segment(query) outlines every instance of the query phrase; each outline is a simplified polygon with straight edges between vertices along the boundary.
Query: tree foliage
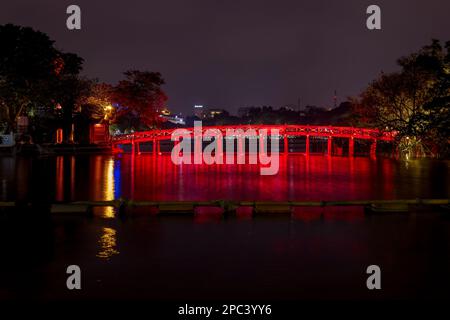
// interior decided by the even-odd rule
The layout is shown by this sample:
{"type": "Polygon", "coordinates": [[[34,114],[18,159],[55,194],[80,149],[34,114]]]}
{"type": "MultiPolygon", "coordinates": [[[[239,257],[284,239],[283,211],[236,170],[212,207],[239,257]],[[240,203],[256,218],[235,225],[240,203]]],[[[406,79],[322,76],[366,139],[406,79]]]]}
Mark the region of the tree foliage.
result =
{"type": "Polygon", "coordinates": [[[75,54],[62,52],[56,49],[52,40],[45,34],[28,27],[24,27],[9,24],[0,26],[0,40],[1,44],[0,51],[0,110],[1,120],[7,124],[8,131],[13,129],[18,116],[23,115],[33,116],[35,110],[40,109],[48,113],[54,112],[56,106],[61,105],[65,127],[69,130],[72,115],[76,102],[81,94],[86,91],[86,82],[79,78],[79,74],[82,68],[83,59],[75,54]]]}
{"type": "Polygon", "coordinates": [[[0,26],[0,128],[6,126],[8,131],[13,130],[19,116],[28,116],[35,132],[40,131],[40,136],[48,136],[49,131],[63,127],[64,141],[71,142],[73,135],[72,129],[74,121],[87,129],[91,123],[110,123],[116,120],[125,129],[144,129],[157,126],[160,120],[159,113],[165,106],[167,98],[161,88],[164,83],[160,73],[132,70],[125,72],[125,78],[115,86],[80,77],[84,59],[75,54],[63,52],[55,48],[54,43],[47,35],[31,28],[9,24],[0,26]]]}
{"type": "Polygon", "coordinates": [[[113,97],[113,101],[119,105],[117,112],[117,117],[123,119],[133,118],[138,119],[138,123],[143,124],[148,127],[155,127],[160,123],[159,113],[166,105],[167,97],[160,87],[165,83],[160,73],[134,70],[124,71],[125,79],[120,81],[114,89],[113,97]]]}
{"type": "Polygon", "coordinates": [[[98,123],[104,122],[109,123],[114,120],[115,114],[115,108],[113,108],[113,96],[114,88],[110,84],[102,83],[91,83],[90,90],[89,94],[84,97],[81,103],[81,113],[86,116],[89,120],[93,122],[98,123]]]}
{"type": "Polygon", "coordinates": [[[1,114],[2,120],[6,122],[11,131],[17,118],[20,114],[28,108],[36,105],[49,103],[53,98],[50,96],[47,84],[54,81],[57,76],[56,68],[57,64],[58,52],[53,46],[53,41],[50,40],[46,34],[27,28],[7,24],[0,27],[0,94],[1,114]]]}
{"type": "Polygon", "coordinates": [[[438,155],[446,152],[449,140],[450,77],[450,41],[443,47],[438,40],[433,40],[431,45],[423,47],[420,51],[409,55],[398,60],[400,71],[387,74],[383,73],[367,87],[360,97],[354,100],[354,109],[360,124],[374,126],[384,130],[396,131],[399,144],[401,149],[407,152],[413,152],[417,155],[422,154],[438,155]]]}

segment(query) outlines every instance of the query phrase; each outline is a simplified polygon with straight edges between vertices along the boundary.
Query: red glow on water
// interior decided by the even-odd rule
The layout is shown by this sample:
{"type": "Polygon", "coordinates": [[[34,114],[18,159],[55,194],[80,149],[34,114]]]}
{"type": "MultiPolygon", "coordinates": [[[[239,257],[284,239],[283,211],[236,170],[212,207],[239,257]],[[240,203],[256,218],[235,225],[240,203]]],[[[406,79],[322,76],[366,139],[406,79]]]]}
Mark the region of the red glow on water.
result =
{"type": "Polygon", "coordinates": [[[356,158],[291,155],[280,158],[280,168],[278,174],[271,176],[264,176],[260,174],[260,166],[247,164],[235,165],[230,164],[216,165],[174,165],[169,155],[165,155],[155,158],[150,155],[142,155],[138,157],[124,155],[117,159],[122,162],[120,171],[122,196],[128,198],[132,195],[135,200],[215,200],[219,199],[236,200],[268,200],[272,201],[295,200],[323,200],[390,199],[394,197],[393,164],[392,160],[388,159],[373,160],[368,158],[356,158]]]}
{"type": "Polygon", "coordinates": [[[329,207],[299,207],[293,208],[292,217],[296,220],[305,222],[326,221],[330,220],[337,221],[358,221],[364,219],[364,208],[361,206],[331,206],[329,207]]]}
{"type": "Polygon", "coordinates": [[[253,208],[251,207],[238,207],[236,211],[236,218],[239,220],[251,220],[253,217],[253,208]]]}
{"type": "Polygon", "coordinates": [[[324,210],[324,208],[320,207],[296,207],[292,209],[292,217],[297,220],[299,220],[305,222],[311,222],[320,220],[323,216],[324,210]]]}
{"type": "MultiPolygon", "coordinates": [[[[119,197],[136,200],[159,201],[186,201],[217,200],[252,201],[322,201],[388,199],[400,198],[396,193],[398,189],[395,178],[397,163],[390,159],[380,159],[337,157],[292,155],[280,157],[280,169],[277,175],[263,177],[260,173],[260,166],[247,164],[237,165],[174,165],[169,155],[154,157],[149,153],[134,157],[124,154],[113,158],[101,156],[66,161],[61,157],[56,158],[55,187],[55,200],[63,201],[84,200],[111,200],[119,197]],[[80,188],[80,181],[89,179],[89,183],[83,182],[84,187],[80,188]]],[[[307,222],[322,219],[352,219],[361,215],[361,208],[354,212],[352,208],[314,208],[302,207],[293,209],[293,218],[307,222]]],[[[238,219],[252,218],[252,207],[238,209],[237,215],[238,219]]],[[[206,217],[199,215],[199,221],[206,217]]]]}
{"type": "Polygon", "coordinates": [[[363,220],[364,216],[364,208],[361,206],[340,206],[336,207],[329,207],[325,208],[324,213],[324,220],[354,221],[363,220]]]}
{"type": "Polygon", "coordinates": [[[63,201],[64,199],[64,158],[61,156],[56,158],[56,190],[55,199],[58,201],[63,201]]]}
{"type": "Polygon", "coordinates": [[[212,223],[210,222],[216,223],[220,222],[222,219],[222,215],[223,211],[221,208],[215,207],[198,207],[200,208],[196,208],[194,216],[194,222],[197,223],[212,223]]]}

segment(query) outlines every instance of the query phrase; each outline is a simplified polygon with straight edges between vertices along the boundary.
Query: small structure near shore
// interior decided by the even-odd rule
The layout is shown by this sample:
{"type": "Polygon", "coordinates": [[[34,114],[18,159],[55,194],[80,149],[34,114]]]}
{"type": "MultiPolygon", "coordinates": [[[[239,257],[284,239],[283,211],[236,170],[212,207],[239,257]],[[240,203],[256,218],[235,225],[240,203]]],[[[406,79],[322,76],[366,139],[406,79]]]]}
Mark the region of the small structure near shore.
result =
{"type": "Polygon", "coordinates": [[[13,151],[15,144],[15,140],[14,135],[12,132],[9,134],[1,134],[0,137],[0,153],[9,153],[13,151]]]}

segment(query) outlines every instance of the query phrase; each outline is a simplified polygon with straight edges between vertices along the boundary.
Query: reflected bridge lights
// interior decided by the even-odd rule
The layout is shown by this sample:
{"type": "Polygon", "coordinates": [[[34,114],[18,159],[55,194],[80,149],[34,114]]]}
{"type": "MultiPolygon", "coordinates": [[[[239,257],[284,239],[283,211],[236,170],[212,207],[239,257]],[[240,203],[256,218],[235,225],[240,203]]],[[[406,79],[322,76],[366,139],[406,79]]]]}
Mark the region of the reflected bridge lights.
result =
{"type": "Polygon", "coordinates": [[[171,141],[175,142],[171,152],[171,158],[173,163],[177,165],[184,164],[204,164],[208,165],[219,164],[246,164],[246,140],[248,140],[248,164],[260,164],[260,175],[276,175],[279,170],[279,146],[280,134],[279,129],[273,128],[260,128],[257,130],[252,128],[244,129],[225,128],[225,137],[221,129],[213,128],[209,128],[203,131],[202,121],[195,121],[193,130],[181,128],[174,130],[171,135],[171,141]],[[267,144],[270,139],[270,153],[267,152],[267,144]],[[211,142],[203,148],[203,142],[211,142]],[[237,144],[237,155],[235,158],[235,146],[237,144]],[[193,153],[192,158],[192,142],[194,142],[193,153]],[[225,152],[223,144],[224,140],[226,145],[225,152]]]}

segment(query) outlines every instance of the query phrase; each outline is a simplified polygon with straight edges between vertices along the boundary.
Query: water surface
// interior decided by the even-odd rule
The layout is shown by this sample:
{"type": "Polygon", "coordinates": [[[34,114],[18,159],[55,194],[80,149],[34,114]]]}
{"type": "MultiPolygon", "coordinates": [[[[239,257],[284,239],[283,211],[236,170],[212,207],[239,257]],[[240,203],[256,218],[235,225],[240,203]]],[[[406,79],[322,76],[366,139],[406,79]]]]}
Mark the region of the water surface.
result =
{"type": "MultiPolygon", "coordinates": [[[[70,300],[75,299],[227,299],[331,299],[450,298],[450,212],[443,210],[417,210],[409,214],[366,215],[360,207],[296,209],[291,216],[253,216],[243,209],[234,217],[225,218],[211,209],[200,210],[193,216],[169,216],[159,217],[142,210],[122,219],[111,208],[96,210],[93,217],[49,216],[39,210],[28,212],[16,212],[14,217],[2,213],[0,223],[0,299],[70,300]],[[366,290],[366,266],[377,263],[382,269],[382,291],[374,292],[366,290]],[[77,263],[82,269],[82,290],[78,292],[66,290],[66,266],[77,263]]],[[[0,200],[58,201],[63,200],[110,200],[120,197],[142,200],[201,200],[222,199],[245,200],[335,200],[425,198],[449,198],[449,162],[430,160],[397,161],[390,159],[291,156],[281,159],[280,173],[275,176],[261,176],[257,165],[174,166],[166,155],[155,160],[151,155],[131,156],[96,155],[55,157],[35,159],[1,157],[0,162],[0,200]]]]}

